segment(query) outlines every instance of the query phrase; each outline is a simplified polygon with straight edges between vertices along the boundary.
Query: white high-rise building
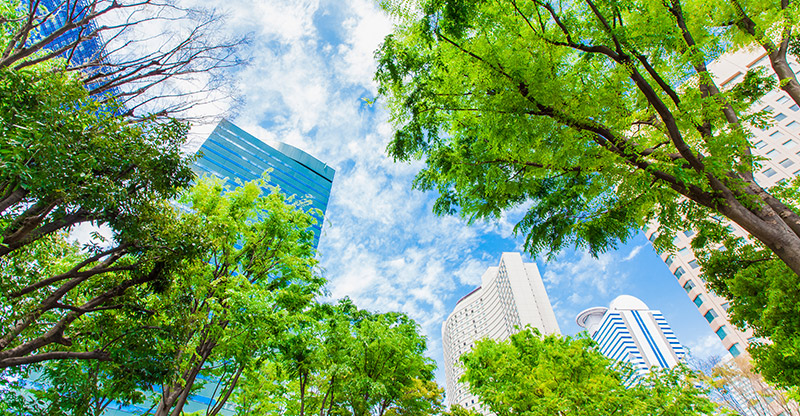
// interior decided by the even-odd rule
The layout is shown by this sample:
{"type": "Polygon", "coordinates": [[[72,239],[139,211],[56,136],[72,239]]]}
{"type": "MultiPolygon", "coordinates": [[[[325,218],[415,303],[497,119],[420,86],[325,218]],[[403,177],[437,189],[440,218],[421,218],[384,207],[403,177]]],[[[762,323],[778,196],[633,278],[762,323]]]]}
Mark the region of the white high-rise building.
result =
{"type": "MultiPolygon", "coordinates": [[[[768,188],[783,180],[789,179],[800,174],[800,108],[780,88],[768,93],[758,102],[752,106],[752,111],[767,111],[772,113],[773,122],[770,127],[763,129],[753,128],[753,153],[768,159],[760,162],[760,167],[754,174],[756,181],[763,187],[768,188]]],[[[709,291],[702,276],[702,270],[698,264],[690,246],[694,231],[686,230],[675,237],[676,252],[660,254],[663,259],[693,302],[733,357],[743,354],[753,336],[752,330],[742,331],[731,324],[727,315],[728,300],[709,291]]],[[[764,67],[771,73],[770,63],[765,51],[761,48],[741,50],[724,55],[709,65],[709,71],[713,74],[715,82],[724,90],[730,89],[742,80],[747,72],[758,67],[764,67]]],[[[656,237],[657,223],[646,229],[646,235],[652,242],[656,237]]],[[[800,64],[790,55],[786,57],[795,72],[800,76],[800,64]]],[[[730,224],[735,233],[741,236],[749,236],[746,232],[734,224],[730,224]]]]}
{"type": "Polygon", "coordinates": [[[588,331],[593,340],[597,342],[601,353],[612,360],[628,362],[633,365],[637,373],[637,378],[645,375],[651,367],[672,368],[685,357],[685,351],[661,312],[656,310],[650,310],[645,303],[633,296],[623,295],[613,299],[608,308],[598,307],[586,309],[576,317],[576,323],[588,331]]]}
{"type": "Polygon", "coordinates": [[[560,333],[552,307],[542,281],[541,276],[535,263],[524,263],[519,253],[503,253],[498,267],[491,267],[483,274],[480,286],[459,300],[453,311],[443,323],[442,334],[447,397],[451,405],[457,404],[467,408],[479,410],[479,401],[476,396],[469,394],[467,387],[457,381],[464,372],[458,360],[462,354],[471,350],[477,340],[485,338],[504,340],[528,325],[537,329],[544,334],[560,333]]]}

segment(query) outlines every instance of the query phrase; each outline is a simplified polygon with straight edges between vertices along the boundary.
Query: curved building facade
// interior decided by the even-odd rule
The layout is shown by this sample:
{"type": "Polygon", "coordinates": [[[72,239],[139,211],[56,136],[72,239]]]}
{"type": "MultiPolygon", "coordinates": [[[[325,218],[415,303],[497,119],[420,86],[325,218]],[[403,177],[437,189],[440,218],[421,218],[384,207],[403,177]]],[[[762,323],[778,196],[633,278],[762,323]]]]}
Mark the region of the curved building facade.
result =
{"type": "Polygon", "coordinates": [[[447,397],[450,404],[457,404],[467,408],[480,409],[477,397],[470,395],[466,386],[457,382],[463,373],[458,360],[462,354],[471,350],[477,340],[487,338],[503,340],[528,325],[538,329],[544,334],[560,333],[553,310],[537,267],[535,263],[523,263],[520,253],[503,253],[498,267],[491,267],[483,274],[480,286],[459,300],[453,311],[443,323],[442,330],[447,397]]]}
{"type": "Polygon", "coordinates": [[[644,302],[633,296],[623,295],[614,299],[608,307],[595,307],[584,310],[576,318],[576,323],[587,330],[603,355],[614,360],[627,362],[633,365],[637,373],[635,382],[646,374],[651,367],[672,368],[685,357],[685,351],[661,312],[656,310],[650,310],[644,302]]]}

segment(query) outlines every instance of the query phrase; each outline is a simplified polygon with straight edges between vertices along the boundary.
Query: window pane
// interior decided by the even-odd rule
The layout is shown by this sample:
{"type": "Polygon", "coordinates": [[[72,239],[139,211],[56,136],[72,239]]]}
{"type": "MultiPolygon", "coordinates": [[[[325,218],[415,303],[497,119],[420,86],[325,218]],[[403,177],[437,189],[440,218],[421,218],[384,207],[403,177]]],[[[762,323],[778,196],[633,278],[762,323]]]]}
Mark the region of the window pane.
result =
{"type": "Polygon", "coordinates": [[[759,141],[754,144],[755,148],[759,149],[764,148],[767,144],[767,143],[763,141],[759,141]]]}
{"type": "Polygon", "coordinates": [[[711,309],[704,315],[705,319],[710,323],[717,317],[718,317],[717,313],[712,309],[711,309]]]}
{"type": "Polygon", "coordinates": [[[692,280],[688,280],[683,286],[687,293],[691,291],[695,286],[694,282],[692,280]]]}
{"type": "Polygon", "coordinates": [[[674,260],[674,256],[672,254],[665,259],[665,263],[670,267],[674,260]]]}
{"type": "Polygon", "coordinates": [[[724,311],[727,311],[729,308],[729,304],[730,303],[726,302],[721,305],[721,306],[724,311]]]}
{"type": "Polygon", "coordinates": [[[771,134],[770,135],[771,138],[776,139],[782,137],[784,134],[780,131],[776,131],[771,134]]]}
{"type": "Polygon", "coordinates": [[[684,234],[688,239],[688,237],[692,237],[695,233],[693,232],[695,231],[690,230],[684,231],[683,235],[684,234]]]}
{"type": "Polygon", "coordinates": [[[738,346],[740,344],[736,343],[729,349],[729,351],[734,358],[739,356],[740,354],[740,352],[738,346]]]}
{"type": "Polygon", "coordinates": [[[787,118],[787,116],[786,115],[782,113],[779,113],[774,116],[774,119],[779,122],[787,118]]]}
{"type": "Polygon", "coordinates": [[[778,103],[783,104],[789,101],[788,97],[786,96],[782,96],[776,100],[778,103]]]}
{"type": "Polygon", "coordinates": [[[701,306],[704,301],[702,294],[698,294],[693,301],[697,307],[701,306]]]}
{"type": "Polygon", "coordinates": [[[679,267],[675,270],[674,275],[678,278],[680,278],[685,272],[683,268],[681,267],[679,267]]]}
{"type": "Polygon", "coordinates": [[[783,143],[783,146],[787,148],[791,148],[795,147],[796,143],[792,140],[791,139],[783,143]]]}
{"type": "Polygon", "coordinates": [[[780,165],[784,167],[788,167],[794,164],[794,162],[787,158],[780,162],[780,165]]]}
{"type": "Polygon", "coordinates": [[[691,267],[694,268],[698,268],[699,266],[699,265],[696,260],[692,260],[687,264],[691,267]]]}
{"type": "Polygon", "coordinates": [[[721,340],[725,338],[727,335],[724,325],[716,331],[716,333],[721,340]]]}
{"type": "Polygon", "coordinates": [[[797,104],[795,104],[790,107],[789,108],[793,111],[798,111],[800,108],[797,104]]]}
{"type": "Polygon", "coordinates": [[[769,168],[763,172],[766,177],[771,177],[775,175],[776,173],[777,172],[772,169],[773,168],[769,168]]]}

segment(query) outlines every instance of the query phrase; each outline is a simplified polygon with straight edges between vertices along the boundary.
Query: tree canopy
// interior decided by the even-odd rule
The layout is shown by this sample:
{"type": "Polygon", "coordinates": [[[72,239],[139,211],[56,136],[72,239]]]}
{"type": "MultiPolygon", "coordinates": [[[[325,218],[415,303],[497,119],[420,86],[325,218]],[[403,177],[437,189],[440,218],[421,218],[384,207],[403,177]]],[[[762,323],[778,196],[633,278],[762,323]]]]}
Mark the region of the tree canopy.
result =
{"type": "Polygon", "coordinates": [[[542,336],[533,330],[526,329],[501,342],[489,339],[477,342],[475,348],[461,357],[465,371],[460,381],[467,383],[470,392],[476,395],[487,409],[499,416],[524,414],[532,416],[569,415],[695,415],[709,414],[716,408],[691,381],[690,373],[682,366],[662,371],[654,369],[639,383],[631,385],[632,368],[612,361],[601,354],[591,339],[581,336],[574,338],[557,335],[542,336]]]}
{"type": "Polygon", "coordinates": [[[418,416],[435,414],[441,407],[442,391],[433,380],[434,362],[425,356],[426,342],[415,322],[402,313],[374,313],[359,309],[347,298],[333,305],[321,304],[311,307],[294,328],[274,340],[275,355],[249,374],[256,382],[240,392],[237,402],[241,405],[240,414],[263,413],[306,415],[401,416],[418,416]]]}
{"type": "Polygon", "coordinates": [[[525,235],[526,248],[533,253],[554,252],[571,245],[597,253],[614,246],[657,218],[661,225],[657,246],[669,248],[674,230],[696,228],[697,221],[719,213],[741,226],[778,256],[796,274],[800,274],[800,215],[753,179],[759,158],[751,154],[751,126],[764,127],[770,123],[769,114],[749,110],[751,105],[779,84],[798,103],[796,75],[787,69],[786,56],[797,26],[798,2],[783,1],[605,0],[566,1],[516,0],[473,2],[458,0],[422,0],[409,7],[407,2],[384,2],[384,7],[400,21],[377,53],[379,92],[388,99],[396,131],[387,151],[398,160],[424,159],[426,164],[416,178],[415,187],[440,193],[434,209],[439,214],[459,212],[472,220],[496,216],[513,207],[526,206],[526,213],[515,229],[525,235]],[[706,65],[726,50],[753,45],[767,49],[773,74],[753,68],[736,87],[722,89],[706,65]]]}
{"type": "Polygon", "coordinates": [[[731,235],[720,225],[709,224],[701,229],[693,245],[700,264],[703,268],[703,277],[714,292],[730,300],[727,312],[730,322],[739,327],[753,329],[754,339],[747,348],[752,357],[755,369],[769,382],[796,392],[800,383],[800,324],[797,317],[800,312],[800,289],[789,268],[769,250],[759,244],[731,235]]]}

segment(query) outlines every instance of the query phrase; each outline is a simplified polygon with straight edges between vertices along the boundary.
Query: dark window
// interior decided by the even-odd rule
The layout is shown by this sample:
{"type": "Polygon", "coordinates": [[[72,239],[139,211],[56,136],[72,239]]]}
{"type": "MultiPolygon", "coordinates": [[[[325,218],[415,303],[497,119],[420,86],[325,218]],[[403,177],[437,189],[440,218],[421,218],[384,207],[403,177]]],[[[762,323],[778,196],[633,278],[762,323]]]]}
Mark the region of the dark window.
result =
{"type": "Polygon", "coordinates": [[[721,340],[725,338],[727,335],[727,333],[724,326],[721,326],[716,332],[716,333],[721,340]]]}
{"type": "Polygon", "coordinates": [[[695,286],[694,282],[692,280],[688,280],[683,286],[687,293],[691,291],[695,286]]]}
{"type": "Polygon", "coordinates": [[[712,309],[711,309],[704,315],[705,319],[710,323],[717,317],[718,317],[718,314],[712,309]]]}
{"type": "Polygon", "coordinates": [[[701,306],[704,301],[702,294],[698,294],[695,298],[694,301],[695,305],[699,307],[701,306]]]}
{"type": "Polygon", "coordinates": [[[732,346],[728,350],[734,358],[739,356],[741,353],[738,346],[739,344],[737,343],[732,346]]]}
{"type": "Polygon", "coordinates": [[[679,267],[675,270],[674,275],[677,277],[675,278],[680,278],[685,272],[683,268],[682,267],[679,267]]]}

